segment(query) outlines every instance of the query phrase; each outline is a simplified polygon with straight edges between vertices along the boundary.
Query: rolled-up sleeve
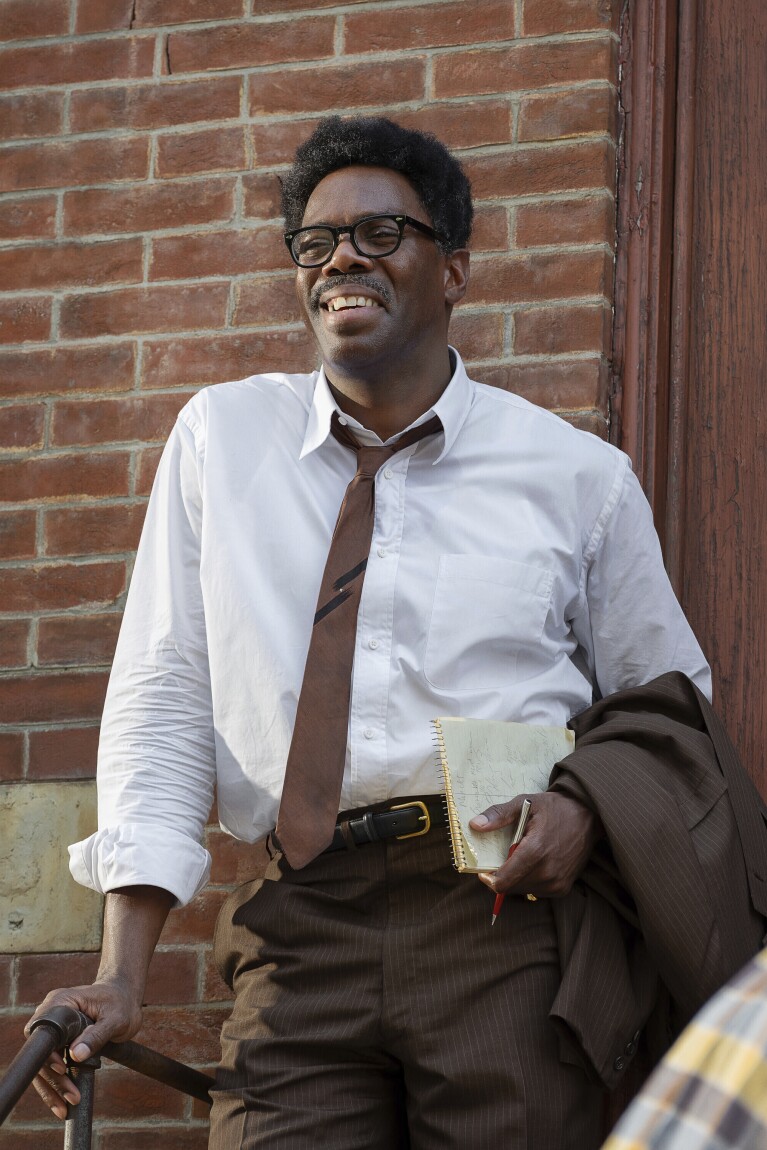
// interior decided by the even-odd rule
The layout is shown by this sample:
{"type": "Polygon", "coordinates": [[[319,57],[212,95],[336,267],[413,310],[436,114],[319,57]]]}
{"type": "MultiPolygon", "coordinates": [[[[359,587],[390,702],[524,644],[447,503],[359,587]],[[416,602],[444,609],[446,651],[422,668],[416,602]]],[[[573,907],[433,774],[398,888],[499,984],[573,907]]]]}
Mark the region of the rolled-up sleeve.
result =
{"type": "Polygon", "coordinates": [[[149,505],[109,684],[102,723],[98,762],[99,822],[97,833],[70,847],[70,870],[77,881],[103,893],[118,887],[146,884],[168,889],[181,904],[188,902],[207,881],[211,859],[201,843],[215,788],[215,747],[203,599],[200,582],[200,544],[202,528],[201,457],[194,426],[180,417],[163,453],[149,505]]]}

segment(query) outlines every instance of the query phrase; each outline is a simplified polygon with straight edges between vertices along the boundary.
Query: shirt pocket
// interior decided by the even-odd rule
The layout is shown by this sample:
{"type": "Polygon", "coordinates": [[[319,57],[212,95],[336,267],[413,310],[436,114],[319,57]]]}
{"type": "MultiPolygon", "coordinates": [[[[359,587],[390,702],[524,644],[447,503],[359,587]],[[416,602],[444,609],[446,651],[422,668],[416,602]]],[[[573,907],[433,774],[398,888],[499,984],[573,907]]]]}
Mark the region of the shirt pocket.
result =
{"type": "Polygon", "coordinates": [[[507,559],[461,555],[443,555],[440,559],[424,660],[424,673],[428,682],[436,688],[450,691],[503,688],[518,674],[520,663],[535,662],[551,598],[554,574],[546,569],[507,559]]]}

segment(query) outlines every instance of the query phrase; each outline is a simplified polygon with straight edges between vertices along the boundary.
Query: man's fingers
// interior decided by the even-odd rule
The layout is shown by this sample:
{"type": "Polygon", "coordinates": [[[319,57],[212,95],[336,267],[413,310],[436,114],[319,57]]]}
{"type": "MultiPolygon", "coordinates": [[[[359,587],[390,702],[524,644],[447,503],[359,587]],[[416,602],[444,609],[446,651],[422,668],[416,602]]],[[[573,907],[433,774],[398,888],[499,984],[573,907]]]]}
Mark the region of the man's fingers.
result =
{"type": "Polygon", "coordinates": [[[50,1069],[43,1068],[33,1081],[33,1086],[44,1102],[53,1112],[57,1117],[66,1118],[67,1112],[67,1102],[75,1106],[80,1100],[80,1092],[72,1081],[66,1076],[52,1073],[50,1069]]]}
{"type": "Polygon", "coordinates": [[[486,831],[495,830],[518,822],[523,800],[528,796],[520,795],[508,802],[491,806],[470,820],[469,825],[474,831],[486,831]]]}

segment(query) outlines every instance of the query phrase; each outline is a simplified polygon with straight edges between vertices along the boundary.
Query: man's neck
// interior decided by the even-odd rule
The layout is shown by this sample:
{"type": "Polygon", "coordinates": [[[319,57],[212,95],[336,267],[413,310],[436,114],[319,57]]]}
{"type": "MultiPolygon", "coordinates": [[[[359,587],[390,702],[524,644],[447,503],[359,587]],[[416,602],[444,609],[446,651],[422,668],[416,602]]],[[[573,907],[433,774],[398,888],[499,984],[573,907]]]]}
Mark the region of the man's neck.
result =
{"type": "Polygon", "coordinates": [[[377,435],[384,442],[409,426],[435,404],[449,383],[453,373],[452,357],[445,347],[445,367],[441,373],[432,373],[433,379],[406,378],[398,374],[385,379],[379,376],[373,380],[357,378],[341,374],[331,366],[325,365],[325,375],[332,394],[340,410],[377,435]]]}

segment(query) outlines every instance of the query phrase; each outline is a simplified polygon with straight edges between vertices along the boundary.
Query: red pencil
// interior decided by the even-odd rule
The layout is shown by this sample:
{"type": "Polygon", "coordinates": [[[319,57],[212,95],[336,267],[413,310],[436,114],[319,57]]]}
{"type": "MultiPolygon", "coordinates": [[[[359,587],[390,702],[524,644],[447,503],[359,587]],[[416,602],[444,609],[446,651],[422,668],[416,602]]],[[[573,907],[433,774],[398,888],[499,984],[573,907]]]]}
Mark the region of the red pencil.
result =
{"type": "MultiPolygon", "coordinates": [[[[530,800],[524,799],[517,826],[507,856],[507,861],[513,854],[522,839],[531,807],[530,800]]],[[[502,892],[496,895],[491,920],[491,926],[494,924],[503,904],[505,896],[502,892]]]]}

